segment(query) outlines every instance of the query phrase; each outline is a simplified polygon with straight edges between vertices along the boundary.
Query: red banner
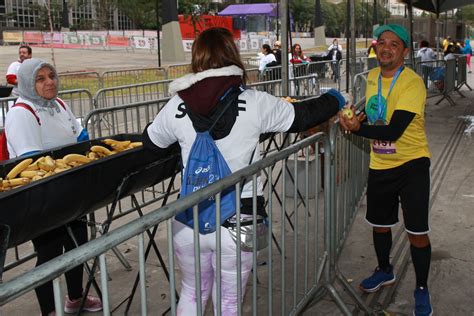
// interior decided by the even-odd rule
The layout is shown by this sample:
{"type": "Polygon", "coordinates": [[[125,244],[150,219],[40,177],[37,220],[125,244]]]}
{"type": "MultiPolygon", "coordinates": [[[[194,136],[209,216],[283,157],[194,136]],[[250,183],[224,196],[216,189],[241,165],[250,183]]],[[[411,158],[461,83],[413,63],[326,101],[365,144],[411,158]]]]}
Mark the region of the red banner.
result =
{"type": "MultiPolygon", "coordinates": [[[[240,30],[233,30],[233,26],[232,17],[215,16],[205,15],[201,15],[196,22],[196,30],[198,34],[207,29],[214,27],[222,27],[227,29],[233,33],[235,39],[240,39],[240,30]]],[[[188,39],[194,39],[196,34],[194,28],[193,23],[190,16],[184,17],[183,15],[179,15],[178,18],[180,25],[181,32],[183,40],[188,39]]]]}
{"type": "Polygon", "coordinates": [[[108,35],[107,38],[107,45],[109,46],[113,46],[128,47],[129,45],[129,38],[124,36],[120,36],[108,35]]]}
{"type": "Polygon", "coordinates": [[[23,41],[29,44],[40,44],[44,42],[43,38],[43,34],[40,32],[24,32],[23,37],[23,41]]]}

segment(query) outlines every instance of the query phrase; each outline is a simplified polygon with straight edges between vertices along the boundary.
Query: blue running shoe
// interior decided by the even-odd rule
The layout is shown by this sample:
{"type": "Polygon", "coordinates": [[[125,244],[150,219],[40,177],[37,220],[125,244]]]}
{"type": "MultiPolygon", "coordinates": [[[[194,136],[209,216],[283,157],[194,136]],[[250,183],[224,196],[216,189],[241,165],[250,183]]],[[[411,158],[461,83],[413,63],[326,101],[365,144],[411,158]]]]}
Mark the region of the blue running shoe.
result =
{"type": "Polygon", "coordinates": [[[382,286],[390,285],[395,282],[396,278],[393,272],[393,268],[394,267],[390,266],[390,271],[387,273],[383,271],[378,267],[377,267],[372,275],[361,282],[360,287],[362,291],[370,293],[378,291],[382,286]]]}
{"type": "Polygon", "coordinates": [[[416,316],[428,316],[433,315],[433,310],[430,301],[430,297],[429,292],[427,288],[419,287],[417,287],[414,292],[415,302],[415,310],[413,311],[413,315],[416,316]]]}

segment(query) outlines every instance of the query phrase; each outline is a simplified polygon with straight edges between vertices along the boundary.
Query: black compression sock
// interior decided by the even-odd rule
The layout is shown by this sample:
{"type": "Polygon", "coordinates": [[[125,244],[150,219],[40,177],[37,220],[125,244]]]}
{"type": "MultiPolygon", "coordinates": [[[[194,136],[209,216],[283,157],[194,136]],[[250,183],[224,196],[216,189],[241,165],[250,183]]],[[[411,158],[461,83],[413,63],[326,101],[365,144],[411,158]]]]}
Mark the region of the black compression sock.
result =
{"type": "Polygon", "coordinates": [[[378,233],[373,230],[373,239],[379,267],[382,271],[386,272],[390,272],[391,269],[389,256],[392,245],[392,235],[391,231],[384,233],[378,233]]]}
{"type": "Polygon", "coordinates": [[[430,267],[431,255],[431,245],[422,248],[418,248],[411,245],[410,248],[412,261],[415,269],[416,279],[416,287],[427,287],[427,281],[430,267]]]}

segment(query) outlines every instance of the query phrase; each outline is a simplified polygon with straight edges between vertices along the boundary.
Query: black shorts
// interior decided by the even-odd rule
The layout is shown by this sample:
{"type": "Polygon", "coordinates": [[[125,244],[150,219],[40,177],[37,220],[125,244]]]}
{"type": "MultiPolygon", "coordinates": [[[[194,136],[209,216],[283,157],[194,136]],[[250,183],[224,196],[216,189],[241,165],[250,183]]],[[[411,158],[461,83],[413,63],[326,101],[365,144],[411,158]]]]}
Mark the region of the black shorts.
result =
{"type": "Polygon", "coordinates": [[[429,232],[428,215],[430,187],[430,175],[429,171],[430,163],[430,158],[424,157],[407,162],[399,167],[383,170],[379,170],[369,169],[367,196],[367,210],[366,219],[373,227],[391,227],[398,223],[398,206],[400,201],[402,209],[406,232],[417,234],[424,234],[429,232]]]}

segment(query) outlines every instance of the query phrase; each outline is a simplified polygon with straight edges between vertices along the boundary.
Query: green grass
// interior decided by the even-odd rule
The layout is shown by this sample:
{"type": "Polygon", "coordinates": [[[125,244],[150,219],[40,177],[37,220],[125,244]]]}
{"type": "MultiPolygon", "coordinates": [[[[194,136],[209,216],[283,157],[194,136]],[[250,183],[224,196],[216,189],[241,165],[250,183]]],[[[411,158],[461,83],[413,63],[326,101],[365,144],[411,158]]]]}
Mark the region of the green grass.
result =
{"type": "Polygon", "coordinates": [[[60,90],[86,89],[93,95],[100,89],[102,88],[142,83],[165,80],[165,76],[161,74],[151,73],[145,71],[137,74],[119,74],[115,76],[105,78],[102,83],[97,76],[80,74],[74,75],[60,76],[60,90]]]}

